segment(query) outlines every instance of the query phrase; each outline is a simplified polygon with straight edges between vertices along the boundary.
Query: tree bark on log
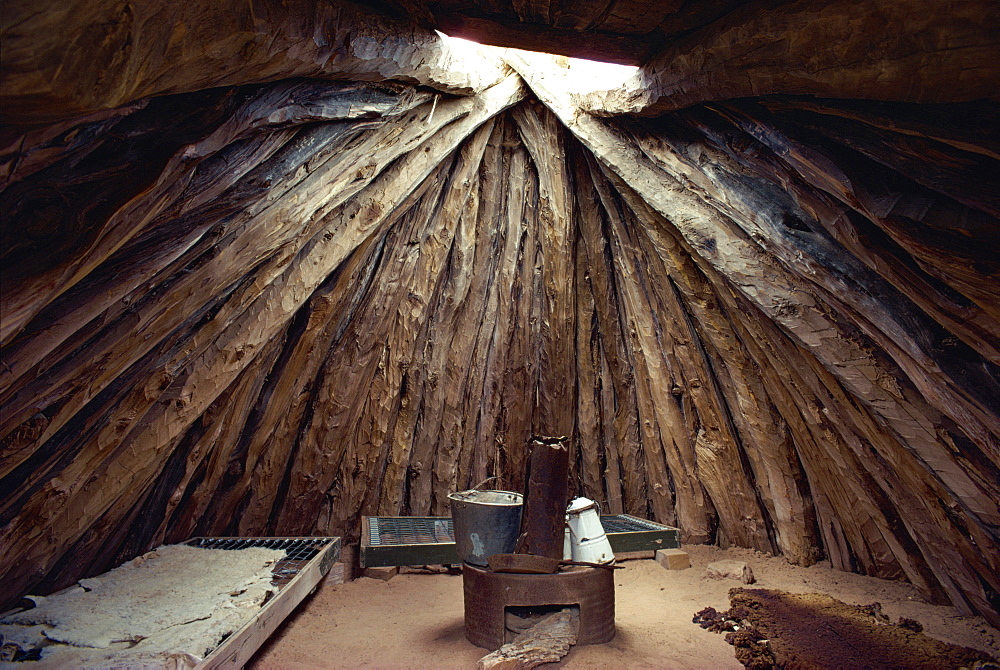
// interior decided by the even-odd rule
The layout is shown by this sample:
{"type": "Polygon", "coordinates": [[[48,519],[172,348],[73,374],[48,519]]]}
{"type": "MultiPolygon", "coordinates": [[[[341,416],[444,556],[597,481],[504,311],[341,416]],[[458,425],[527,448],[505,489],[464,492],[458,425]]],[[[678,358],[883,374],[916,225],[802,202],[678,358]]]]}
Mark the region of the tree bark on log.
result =
{"type": "Polygon", "coordinates": [[[59,587],[157,544],[199,534],[334,534],[356,540],[361,514],[447,514],[446,494],[498,474],[505,488],[522,489],[527,441],[533,433],[558,431],[573,439],[570,489],[600,500],[604,508],[679,525],[686,539],[754,547],[805,565],[826,555],[836,567],[911,581],[929,596],[998,621],[1000,491],[996,205],[990,179],[1000,157],[995,133],[975,130],[996,111],[986,102],[937,107],[784,97],[714,103],[650,120],[589,118],[543,85],[556,77],[512,58],[551,111],[534,102],[510,109],[527,95],[516,76],[466,99],[445,98],[397,84],[380,88],[303,80],[181,94],[31,129],[3,129],[0,154],[4,281],[0,390],[0,575],[12,595],[59,587]]]}
{"type": "Polygon", "coordinates": [[[827,98],[857,98],[928,103],[959,102],[997,98],[991,83],[997,79],[996,47],[1000,16],[989,4],[963,3],[952,5],[945,13],[929,12],[921,0],[874,0],[861,5],[850,0],[820,3],[809,0],[768,4],[751,3],[699,30],[690,32],[652,59],[620,89],[584,95],[583,107],[603,116],[626,114],[657,115],[705,102],[771,94],[809,95],[827,98]],[[878,49],[870,48],[873,32],[878,35],[878,49]],[[845,53],[855,56],[847,62],[845,53]]]}
{"type": "Polygon", "coordinates": [[[145,2],[132,5],[76,0],[9,8],[0,30],[5,47],[0,103],[3,123],[33,124],[56,121],[116,107],[153,96],[191,92],[209,88],[267,82],[296,77],[359,81],[395,80],[424,85],[455,94],[473,94],[498,83],[504,73],[495,59],[463,51],[457,54],[431,30],[373,14],[347,2],[314,3],[309,0],[291,0],[279,8],[251,7],[239,2],[221,2],[203,6],[176,6],[145,2]],[[456,59],[465,60],[465,68],[451,67],[456,59]]]}
{"type": "Polygon", "coordinates": [[[723,282],[762,314],[774,341],[779,331],[807,353],[802,359],[828,379],[810,390],[828,412],[847,410],[843,421],[830,425],[856,459],[851,468],[862,487],[857,496],[871,502],[869,537],[874,529],[881,537],[867,561],[874,569],[891,573],[893,563],[901,561],[908,577],[933,592],[935,578],[959,608],[997,617],[989,602],[996,590],[992,567],[1000,552],[989,551],[985,560],[972,556],[996,520],[995,463],[998,442],[991,390],[998,377],[985,359],[977,359],[973,374],[957,373],[957,359],[947,358],[929,345],[938,326],[909,299],[894,294],[848,252],[825,237],[815,219],[830,219],[811,191],[795,192],[795,184],[733,166],[731,154],[699,135],[680,128],[682,116],[667,120],[668,132],[659,124],[601,121],[578,112],[533,66],[541,66],[539,59],[519,56],[507,59],[566,125],[646,204],[668,220],[700,267],[724,278],[723,282]],[[909,497],[903,479],[913,488],[930,486],[952,502],[944,515],[909,497]],[[898,535],[899,522],[879,512],[885,505],[907,511],[907,538],[898,535]],[[970,459],[953,460],[956,440],[970,459]],[[879,454],[877,460],[864,453],[864,443],[879,454]],[[947,547],[940,542],[942,532],[949,536],[947,547]],[[941,523],[946,518],[953,523],[947,531],[941,523]],[[912,560],[918,550],[925,562],[912,560]],[[934,527],[934,537],[923,532],[934,527]]]}

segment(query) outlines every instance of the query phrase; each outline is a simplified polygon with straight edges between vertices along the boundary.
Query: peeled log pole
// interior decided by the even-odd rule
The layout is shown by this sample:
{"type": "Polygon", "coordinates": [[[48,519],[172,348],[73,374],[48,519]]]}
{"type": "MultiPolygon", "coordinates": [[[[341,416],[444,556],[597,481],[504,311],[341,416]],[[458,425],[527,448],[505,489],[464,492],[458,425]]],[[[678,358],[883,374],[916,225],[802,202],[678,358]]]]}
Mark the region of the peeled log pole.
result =
{"type": "Polygon", "coordinates": [[[535,313],[540,335],[536,354],[538,358],[538,379],[532,428],[535,434],[570,435],[573,429],[574,417],[572,401],[576,386],[568,382],[573,378],[574,356],[574,278],[572,193],[568,178],[562,129],[557,118],[540,103],[517,106],[512,113],[527,149],[537,168],[539,189],[536,213],[538,220],[538,239],[535,253],[546,261],[535,265],[534,293],[537,304],[535,313]]]}
{"type": "MultiPolygon", "coordinates": [[[[670,279],[686,309],[691,315],[696,335],[710,361],[709,367],[722,387],[721,397],[728,400],[729,411],[752,471],[752,481],[774,531],[775,541],[782,554],[793,563],[807,565],[814,563],[820,553],[812,502],[808,496],[808,480],[799,463],[786,422],[773,404],[755,363],[735,330],[734,317],[725,311],[719,301],[717,284],[708,280],[665,219],[639,199],[624,196],[639,218],[647,223],[645,229],[656,252],[653,256],[667,267],[670,279]]],[[[628,193],[627,186],[620,191],[628,193]]]]}
{"type": "MultiPolygon", "coordinates": [[[[994,486],[998,469],[990,456],[997,453],[995,398],[983,397],[977,387],[995,387],[995,375],[986,360],[979,360],[972,373],[985,381],[973,384],[951,371],[959,357],[944,358],[932,344],[937,327],[904,296],[895,296],[882,279],[859,267],[857,259],[808,223],[826,212],[807,214],[779,180],[730,166],[730,155],[680,129],[652,131],[652,126],[620,120],[602,121],[582,112],[549,82],[559,74],[541,58],[519,53],[506,59],[584,144],[647,204],[668,219],[694,260],[755,308],[767,328],[794,342],[800,359],[821,374],[822,388],[811,389],[823,407],[851,419],[850,425],[832,421],[830,426],[857,460],[859,493],[872,510],[861,536],[881,537],[871,553],[872,564],[889,569],[898,560],[918,584],[927,567],[957,607],[1000,622],[1000,614],[992,603],[1000,587],[996,536],[990,530],[1000,518],[994,486]],[[913,498],[912,490],[928,491],[923,503],[913,498]],[[898,514],[908,533],[902,534],[892,517],[898,514]],[[895,511],[891,516],[879,512],[887,504],[895,511]],[[923,560],[911,559],[915,548],[923,560]],[[919,326],[912,333],[906,324],[919,326]]],[[[833,487],[838,483],[821,477],[809,485],[833,487]]]]}
{"type": "Polygon", "coordinates": [[[569,451],[565,438],[536,438],[532,441],[529,459],[529,470],[525,488],[524,507],[522,515],[522,533],[524,537],[519,542],[521,552],[558,559],[563,559],[565,518],[568,501],[568,481],[569,451]]]}
{"type": "MultiPolygon", "coordinates": [[[[574,163],[578,205],[576,210],[581,252],[577,255],[586,279],[579,284],[581,290],[589,290],[593,295],[594,313],[588,321],[579,325],[588,327],[599,340],[601,355],[599,409],[604,425],[602,440],[606,446],[606,468],[605,477],[609,502],[627,513],[645,516],[649,509],[646,469],[641,462],[643,456],[639,433],[640,422],[634,371],[628,351],[628,333],[624,319],[621,292],[617,287],[609,240],[602,222],[603,209],[592,205],[600,198],[585,160],[578,150],[574,163]]],[[[676,513],[672,508],[667,516],[657,517],[659,521],[677,524],[676,513]]],[[[580,403],[584,402],[590,397],[582,383],[586,377],[581,375],[580,403]]]]}
{"type": "Polygon", "coordinates": [[[14,590],[20,590],[36,570],[46,571],[88,528],[87,520],[103,514],[113,506],[124,511],[156,477],[175,440],[286,326],[295,312],[357,246],[383,226],[393,210],[381,203],[403,201],[472,131],[502,109],[518,101],[524,93],[520,82],[512,76],[483,97],[455,102],[464,108],[462,117],[431,137],[416,137],[411,149],[430,139],[422,151],[411,151],[345,207],[322,211],[330,196],[320,196],[313,206],[322,213],[309,221],[314,226],[300,243],[300,254],[276,254],[260,265],[261,283],[241,283],[242,300],[230,300],[195,340],[199,348],[176,348],[162,358],[163,378],[134,386],[130,393],[134,399],[94,419],[96,440],[80,436],[80,449],[90,457],[69,463],[59,474],[68,480],[49,481],[31,492],[13,508],[7,508],[5,531],[11,539],[9,557],[25,557],[14,590]],[[98,462],[108,477],[98,495],[91,496],[87,486],[98,462]],[[36,531],[39,517],[49,520],[54,532],[41,534],[36,531]]]}
{"type": "Polygon", "coordinates": [[[31,124],[54,121],[119,106],[141,98],[298,77],[367,81],[395,80],[416,83],[458,94],[475,93],[498,82],[504,75],[496,60],[462,51],[458,56],[431,30],[375,15],[353,4],[339,1],[289,0],[273,7],[249,5],[238,0],[182,5],[147,1],[126,4],[76,0],[62,2],[57,0],[5,8],[0,33],[4,46],[4,66],[0,72],[0,103],[3,123],[31,124]],[[466,67],[452,67],[454,60],[464,61],[466,67]]]}
{"type": "Polygon", "coordinates": [[[653,280],[648,276],[646,263],[636,257],[638,230],[625,218],[629,215],[620,205],[609,183],[604,179],[596,165],[590,164],[590,175],[604,209],[614,265],[614,279],[621,302],[620,312],[630,357],[630,365],[636,373],[634,382],[644,463],[637,465],[649,473],[649,499],[655,518],[666,519],[671,513],[675,514],[684,542],[705,542],[711,537],[712,513],[705,501],[705,490],[697,478],[694,436],[686,424],[682,410],[670,392],[673,386],[670,367],[665,359],[659,324],[654,311],[653,280]]]}
{"type": "Polygon", "coordinates": [[[902,106],[769,100],[702,107],[660,119],[599,123],[569,118],[603,167],[537,103],[499,117],[501,86],[474,98],[437,100],[409,89],[381,91],[303,81],[166,99],[66,128],[33,131],[7,165],[7,199],[53,185],[69,202],[40,198],[55,236],[83,203],[131,203],[93,212],[86,229],[107,242],[67,241],[65,256],[46,258],[44,244],[3,250],[42,278],[45,291],[28,291],[18,332],[3,349],[0,524],[18,541],[1,546],[0,577],[14,596],[31,585],[58,587],[117,555],[127,559],[164,534],[357,534],[359,514],[437,513],[445,493],[496,473],[519,490],[531,431],[573,435],[571,486],[606,492],[609,507],[694,529],[705,540],[775,547],[803,563],[823,551],[839,567],[899,579],[985,614],[997,589],[996,454],[984,431],[995,424],[995,386],[982,376],[995,345],[995,266],[986,250],[982,180],[970,179],[949,199],[963,168],[994,163],[988,144],[936,120],[930,132],[950,149],[925,159],[915,188],[894,146],[923,127],[874,119],[859,131],[852,106],[903,119],[902,106]],[[826,130],[816,115],[837,117],[850,142],[826,130]],[[191,161],[173,160],[180,146],[193,139],[191,161]],[[56,260],[51,275],[32,259],[56,260]],[[133,160],[162,150],[157,163],[133,160]]]}

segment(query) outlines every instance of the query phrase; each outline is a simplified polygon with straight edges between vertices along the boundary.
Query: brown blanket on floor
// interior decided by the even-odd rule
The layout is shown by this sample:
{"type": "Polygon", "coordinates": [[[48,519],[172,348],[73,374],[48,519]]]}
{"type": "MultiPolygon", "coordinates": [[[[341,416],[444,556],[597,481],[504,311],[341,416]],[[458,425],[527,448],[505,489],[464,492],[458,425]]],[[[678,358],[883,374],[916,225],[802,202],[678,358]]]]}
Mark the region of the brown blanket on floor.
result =
{"type": "Polygon", "coordinates": [[[824,594],[793,594],[775,590],[735,588],[729,592],[731,607],[726,613],[707,608],[695,614],[694,622],[709,630],[726,633],[726,641],[735,646],[737,658],[745,667],[755,669],[782,668],[786,669],[809,668],[971,668],[979,661],[994,661],[984,652],[939,641],[922,634],[919,623],[905,618],[894,624],[882,613],[879,604],[852,606],[824,594]]]}

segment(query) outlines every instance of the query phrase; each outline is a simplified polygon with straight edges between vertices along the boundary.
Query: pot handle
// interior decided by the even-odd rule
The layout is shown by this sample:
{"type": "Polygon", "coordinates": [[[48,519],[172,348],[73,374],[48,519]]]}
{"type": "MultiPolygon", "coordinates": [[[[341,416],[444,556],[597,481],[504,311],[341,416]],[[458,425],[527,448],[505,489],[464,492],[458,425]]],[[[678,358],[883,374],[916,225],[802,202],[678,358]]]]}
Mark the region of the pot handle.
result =
{"type": "MultiPolygon", "coordinates": [[[[472,490],[480,490],[483,485],[492,480],[496,480],[499,485],[500,476],[490,476],[485,479],[473,488],[472,490]]],[[[496,488],[492,489],[496,491],[496,488]]]]}

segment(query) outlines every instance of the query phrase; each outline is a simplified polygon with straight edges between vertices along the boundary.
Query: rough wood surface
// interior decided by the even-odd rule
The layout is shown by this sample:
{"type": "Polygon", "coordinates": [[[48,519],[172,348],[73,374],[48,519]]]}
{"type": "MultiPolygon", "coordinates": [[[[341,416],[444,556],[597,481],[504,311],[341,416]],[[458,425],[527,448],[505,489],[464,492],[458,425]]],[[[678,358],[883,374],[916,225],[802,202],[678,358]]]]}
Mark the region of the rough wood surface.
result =
{"type": "Polygon", "coordinates": [[[873,0],[869,2],[797,0],[791,2],[749,3],[701,29],[686,34],[650,60],[623,88],[587,94],[582,105],[601,115],[636,113],[651,116],[705,102],[779,93],[826,97],[937,103],[998,98],[994,84],[1000,76],[1000,65],[995,57],[999,45],[1000,12],[989,2],[953,2],[935,12],[923,0],[873,0]]]}
{"type": "MultiPolygon", "coordinates": [[[[555,83],[559,75],[540,58],[513,54],[507,59],[606,167],[628,205],[653,225],[649,228],[674,240],[709,280],[746,347],[780,347],[780,354],[753,357],[782,419],[791,427],[802,416],[824,428],[810,436],[793,427],[791,438],[803,466],[829,552],[841,566],[863,564],[866,571],[888,577],[904,574],[931,594],[943,592],[961,608],[994,617],[995,569],[1000,556],[991,530],[997,518],[997,368],[975,336],[956,337],[922,308],[921,284],[939,285],[964,272],[961,252],[945,262],[942,248],[963,249],[971,235],[993,255],[997,238],[986,192],[960,205],[948,195],[947,183],[937,179],[934,193],[906,173],[914,164],[897,163],[878,188],[892,187],[897,202],[941,203],[926,223],[909,207],[906,236],[897,215],[876,215],[856,199],[836,199],[836,186],[822,177],[859,169],[870,159],[811,135],[814,149],[830,157],[822,172],[789,170],[780,156],[766,151],[757,138],[721,120],[739,106],[705,108],[651,122],[603,121],[581,113],[555,83]],[[846,238],[864,231],[898,258],[912,248],[905,277],[840,243],[830,232],[846,238]],[[853,479],[854,493],[845,497],[839,486],[853,479]],[[843,456],[830,460],[831,443],[843,456]],[[939,344],[950,337],[951,354],[939,344]],[[859,519],[858,501],[869,510],[859,519]],[[948,221],[949,235],[935,222],[948,221]],[[933,501],[951,499],[944,509],[933,501]],[[956,444],[964,456],[955,460],[956,444]]],[[[997,286],[995,268],[989,262],[976,266],[984,283],[962,295],[955,279],[947,288],[954,302],[988,303],[983,293],[997,286]]],[[[755,450],[748,464],[772,468],[782,461],[755,450]]],[[[1000,329],[986,307],[981,318],[993,341],[1000,329]]],[[[709,492],[716,475],[699,467],[699,481],[709,492]]],[[[900,141],[895,133],[870,129],[883,142],[900,141]]],[[[782,120],[796,134],[797,112],[782,120]]],[[[789,551],[808,561],[811,547],[789,551]]],[[[876,180],[857,178],[859,189],[876,180]]],[[[717,378],[718,389],[732,383],[717,378]]]]}
{"type": "Polygon", "coordinates": [[[528,670],[543,664],[556,662],[568,653],[577,640],[577,632],[569,609],[565,609],[541,619],[531,627],[516,636],[513,641],[502,646],[497,650],[479,660],[477,670],[528,670]]]}
{"type": "Polygon", "coordinates": [[[2,119],[5,123],[32,124],[55,121],[112,108],[148,97],[298,77],[361,81],[397,80],[425,85],[456,94],[471,94],[497,83],[504,74],[495,59],[476,56],[470,51],[455,52],[431,30],[375,15],[350,2],[294,0],[275,7],[250,5],[235,1],[177,5],[148,2],[127,3],[77,0],[13,6],[4,11],[0,32],[4,45],[4,66],[0,72],[2,119]]]}
{"type": "Polygon", "coordinates": [[[570,492],[599,500],[604,508],[680,526],[684,541],[745,545],[807,565],[825,556],[838,568],[913,582],[929,597],[1000,622],[1000,406],[1000,228],[995,193],[1000,156],[996,102],[923,105],[912,91],[894,103],[782,95],[713,102],[649,119],[598,119],[581,112],[560,88],[552,59],[510,55],[542,106],[515,75],[461,99],[394,82],[376,86],[303,79],[207,88],[197,67],[181,93],[108,108],[66,106],[62,122],[3,128],[0,155],[3,295],[0,406],[0,570],[6,604],[28,590],[56,589],[161,544],[199,534],[324,534],[357,540],[361,515],[447,515],[447,494],[499,474],[504,488],[521,490],[531,434],[570,436],[570,492]]]}

